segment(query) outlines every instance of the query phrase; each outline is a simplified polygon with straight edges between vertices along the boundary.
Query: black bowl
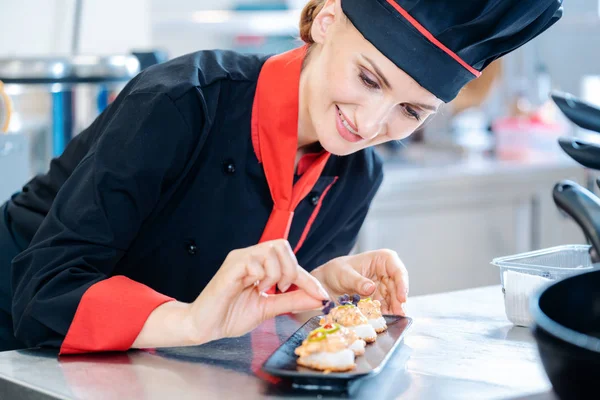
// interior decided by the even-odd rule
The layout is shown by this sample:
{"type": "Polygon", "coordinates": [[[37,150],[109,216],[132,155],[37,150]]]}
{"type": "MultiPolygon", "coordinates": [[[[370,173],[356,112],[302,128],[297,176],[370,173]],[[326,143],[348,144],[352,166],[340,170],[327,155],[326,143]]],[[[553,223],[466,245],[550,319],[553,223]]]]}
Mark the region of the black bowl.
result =
{"type": "Polygon", "coordinates": [[[534,322],[532,329],[544,368],[558,396],[562,399],[600,399],[600,380],[600,271],[597,270],[569,277],[553,283],[537,292],[531,299],[530,310],[534,322]]]}

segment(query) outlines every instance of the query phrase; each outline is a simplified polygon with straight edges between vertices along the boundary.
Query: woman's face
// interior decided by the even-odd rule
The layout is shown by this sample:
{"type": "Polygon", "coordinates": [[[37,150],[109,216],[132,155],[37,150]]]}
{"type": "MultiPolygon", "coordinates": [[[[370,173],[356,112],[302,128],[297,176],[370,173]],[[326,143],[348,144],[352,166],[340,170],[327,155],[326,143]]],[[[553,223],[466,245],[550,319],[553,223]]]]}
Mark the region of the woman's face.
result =
{"type": "Polygon", "coordinates": [[[301,123],[300,128],[310,141],[317,140],[325,150],[337,155],[346,155],[371,146],[405,138],[421,125],[425,119],[436,111],[443,102],[423,88],[382,54],[358,32],[343,14],[339,0],[329,0],[315,19],[311,31],[315,44],[312,49],[301,79],[303,91],[301,102],[307,123],[301,123]]]}

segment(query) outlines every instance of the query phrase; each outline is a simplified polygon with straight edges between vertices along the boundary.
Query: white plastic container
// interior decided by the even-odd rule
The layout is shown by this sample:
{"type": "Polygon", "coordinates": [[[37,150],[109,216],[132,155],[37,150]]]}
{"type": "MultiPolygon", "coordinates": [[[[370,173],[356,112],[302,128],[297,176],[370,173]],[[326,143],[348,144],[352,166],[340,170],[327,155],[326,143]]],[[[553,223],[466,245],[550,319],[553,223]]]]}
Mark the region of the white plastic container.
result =
{"type": "Polygon", "coordinates": [[[549,283],[580,273],[588,271],[594,268],[589,253],[590,245],[564,245],[535,251],[497,258],[492,261],[493,265],[499,267],[507,317],[514,325],[529,327],[532,321],[529,312],[529,299],[531,295],[549,283]]]}

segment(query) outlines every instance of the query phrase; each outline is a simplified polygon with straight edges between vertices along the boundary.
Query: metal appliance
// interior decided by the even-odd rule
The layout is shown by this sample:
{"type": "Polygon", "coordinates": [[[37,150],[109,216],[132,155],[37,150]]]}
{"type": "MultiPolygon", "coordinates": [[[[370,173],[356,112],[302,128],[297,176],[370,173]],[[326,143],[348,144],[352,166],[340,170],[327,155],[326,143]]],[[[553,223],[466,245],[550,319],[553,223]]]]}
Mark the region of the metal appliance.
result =
{"type": "Polygon", "coordinates": [[[0,81],[4,81],[4,91],[10,97],[12,104],[12,114],[7,133],[24,133],[28,138],[30,150],[30,175],[45,172],[51,159],[61,154],[69,140],[92,122],[95,117],[110,103],[127,82],[139,72],[140,66],[138,58],[132,55],[88,56],[77,56],[50,58],[42,58],[0,59],[0,81]]]}

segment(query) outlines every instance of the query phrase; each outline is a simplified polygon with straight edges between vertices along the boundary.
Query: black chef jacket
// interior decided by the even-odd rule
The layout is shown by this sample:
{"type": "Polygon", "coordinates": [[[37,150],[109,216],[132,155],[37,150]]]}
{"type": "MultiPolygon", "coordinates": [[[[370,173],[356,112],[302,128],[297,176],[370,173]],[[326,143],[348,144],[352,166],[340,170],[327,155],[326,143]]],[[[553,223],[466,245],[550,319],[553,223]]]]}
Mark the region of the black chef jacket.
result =
{"type": "MultiPolygon", "coordinates": [[[[52,162],[48,172],[31,180],[7,206],[13,230],[31,245],[14,259],[12,267],[12,310],[16,337],[29,346],[62,346],[83,297],[91,286],[113,277],[125,277],[143,286],[134,288],[125,284],[114,285],[90,306],[78,312],[107,318],[103,323],[118,331],[119,326],[103,313],[103,307],[121,307],[135,301],[136,291],[155,292],[185,302],[192,302],[214,275],[230,251],[257,244],[273,206],[265,175],[254,151],[251,136],[252,108],[258,76],[267,57],[240,54],[228,51],[200,51],[144,70],[128,84],[113,103],[84,131],[72,139],[63,154],[52,162]]],[[[333,258],[348,254],[354,244],[371,202],[383,178],[381,161],[372,148],[343,157],[331,156],[312,192],[296,207],[289,237],[301,266],[310,271],[333,258]]],[[[84,347],[67,349],[65,353],[95,350],[84,347]]],[[[93,338],[99,332],[76,333],[93,338]]]]}

